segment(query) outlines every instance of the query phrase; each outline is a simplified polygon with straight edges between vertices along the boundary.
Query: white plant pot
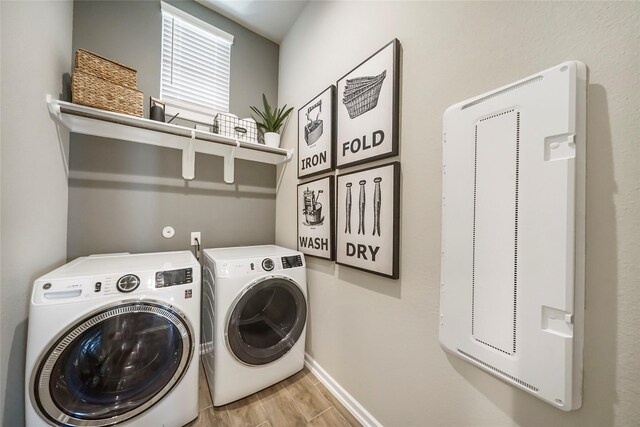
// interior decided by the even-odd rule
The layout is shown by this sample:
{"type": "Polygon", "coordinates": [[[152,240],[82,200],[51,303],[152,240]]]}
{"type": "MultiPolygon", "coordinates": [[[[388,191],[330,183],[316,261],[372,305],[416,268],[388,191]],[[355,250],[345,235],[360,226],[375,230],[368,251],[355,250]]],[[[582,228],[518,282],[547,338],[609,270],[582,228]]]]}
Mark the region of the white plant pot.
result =
{"type": "Polygon", "coordinates": [[[264,133],[264,139],[265,145],[270,146],[268,147],[278,148],[280,144],[280,134],[275,132],[268,132],[264,133]]]}

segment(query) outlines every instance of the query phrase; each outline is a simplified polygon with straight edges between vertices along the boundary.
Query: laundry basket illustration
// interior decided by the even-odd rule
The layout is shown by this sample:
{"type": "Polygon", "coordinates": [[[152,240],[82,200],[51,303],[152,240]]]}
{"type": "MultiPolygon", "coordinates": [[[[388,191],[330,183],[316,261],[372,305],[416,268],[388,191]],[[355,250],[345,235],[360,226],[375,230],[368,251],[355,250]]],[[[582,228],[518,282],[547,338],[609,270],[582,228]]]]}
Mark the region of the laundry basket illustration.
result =
{"type": "Polygon", "coordinates": [[[386,76],[386,70],[376,76],[369,76],[347,79],[345,88],[343,94],[343,103],[346,107],[351,119],[353,119],[376,107],[383,82],[386,76]]]}
{"type": "Polygon", "coordinates": [[[319,115],[322,110],[322,100],[320,100],[315,104],[307,109],[306,117],[308,122],[305,126],[304,131],[304,138],[308,146],[313,145],[320,137],[323,133],[323,120],[319,120],[319,115]],[[310,116],[311,112],[318,107],[318,111],[314,120],[310,116]]]}

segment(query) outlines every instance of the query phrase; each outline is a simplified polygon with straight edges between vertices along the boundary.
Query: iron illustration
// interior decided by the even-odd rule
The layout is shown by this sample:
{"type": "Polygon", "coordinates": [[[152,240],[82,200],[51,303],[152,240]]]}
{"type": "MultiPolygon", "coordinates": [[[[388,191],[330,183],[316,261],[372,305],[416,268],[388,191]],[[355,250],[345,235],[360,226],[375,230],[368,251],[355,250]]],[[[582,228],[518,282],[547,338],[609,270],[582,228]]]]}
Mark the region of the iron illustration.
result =
{"type": "Polygon", "coordinates": [[[322,111],[322,100],[319,100],[317,103],[307,109],[306,115],[307,123],[304,129],[304,139],[308,146],[313,145],[320,137],[323,133],[323,120],[319,120],[319,116],[322,111]],[[315,119],[311,119],[310,115],[312,111],[317,108],[318,110],[316,114],[315,119]]]}

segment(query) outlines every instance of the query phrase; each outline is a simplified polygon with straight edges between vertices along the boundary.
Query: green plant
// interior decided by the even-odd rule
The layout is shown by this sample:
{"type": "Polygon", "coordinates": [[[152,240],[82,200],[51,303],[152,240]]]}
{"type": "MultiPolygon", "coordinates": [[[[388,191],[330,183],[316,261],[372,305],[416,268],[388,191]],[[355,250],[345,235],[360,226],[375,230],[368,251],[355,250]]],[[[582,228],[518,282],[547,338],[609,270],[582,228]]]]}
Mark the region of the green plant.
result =
{"type": "Polygon", "coordinates": [[[250,107],[252,111],[258,115],[262,120],[260,123],[256,118],[256,123],[257,127],[265,132],[278,132],[293,109],[293,107],[286,109],[287,105],[279,109],[278,108],[272,109],[267,100],[264,93],[262,96],[263,101],[264,111],[260,111],[259,109],[253,106],[250,107]]]}

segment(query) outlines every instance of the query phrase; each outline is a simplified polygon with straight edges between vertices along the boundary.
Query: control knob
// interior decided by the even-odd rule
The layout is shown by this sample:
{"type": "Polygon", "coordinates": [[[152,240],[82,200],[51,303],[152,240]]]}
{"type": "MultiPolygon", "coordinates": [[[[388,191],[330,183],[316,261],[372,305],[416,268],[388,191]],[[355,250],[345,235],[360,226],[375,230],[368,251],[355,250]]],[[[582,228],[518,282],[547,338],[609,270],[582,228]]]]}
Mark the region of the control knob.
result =
{"type": "Polygon", "coordinates": [[[127,293],[131,292],[138,288],[140,281],[139,277],[133,274],[127,274],[118,279],[117,284],[117,288],[120,292],[127,293]]]}
{"type": "Polygon", "coordinates": [[[274,261],[270,258],[265,258],[262,262],[262,266],[265,271],[269,271],[273,270],[274,266],[274,261]]]}

